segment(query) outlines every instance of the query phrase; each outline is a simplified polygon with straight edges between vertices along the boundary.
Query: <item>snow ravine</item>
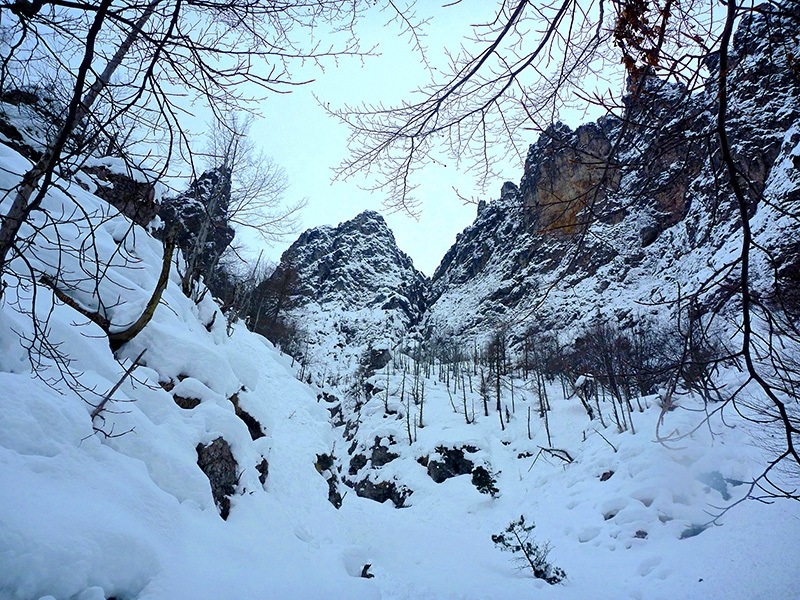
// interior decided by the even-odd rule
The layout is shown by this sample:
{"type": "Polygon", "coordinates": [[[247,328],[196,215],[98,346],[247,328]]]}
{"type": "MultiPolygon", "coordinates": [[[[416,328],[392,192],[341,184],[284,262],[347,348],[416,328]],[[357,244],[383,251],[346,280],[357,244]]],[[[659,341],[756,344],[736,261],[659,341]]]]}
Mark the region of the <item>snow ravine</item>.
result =
{"type": "MultiPolygon", "coordinates": [[[[654,398],[643,398],[644,412],[633,411],[636,435],[590,421],[575,398],[564,399],[556,387],[550,388],[552,445],[570,452],[572,464],[536,453],[548,444],[531,392],[517,390],[510,421],[503,432],[494,410],[486,419],[478,409],[472,425],[453,408],[444,383],[427,379],[424,424],[409,444],[401,401],[394,392],[403,375],[389,364],[390,415],[379,393],[361,406],[356,443],[393,435],[398,457],[374,471],[414,489],[403,509],[361,498],[341,485],[344,501],[339,511],[328,502],[328,473],[315,467],[321,454],[345,455],[342,427],[335,428],[318,389],[298,381],[292,363],[266,340],[236,325],[230,337],[216,305],[206,297],[198,306],[183,295],[175,272],[152,323],[114,358],[101,331],[40,287],[35,307],[40,316],[51,310],[49,339],[70,359],[81,383],[101,397],[116,384],[133,358],[146,348],[142,365],[126,378],[94,425],[109,435],[94,432],[90,415],[98,396],[88,391],[83,398],[63,384],[48,385],[34,377],[22,341],[32,335],[29,312],[35,301],[24,287],[8,287],[0,317],[0,599],[122,600],[312,599],[451,599],[590,598],[767,600],[796,598],[800,584],[800,505],[744,501],[698,535],[686,537],[743,494],[741,482],[756,475],[763,458],[742,420],[729,413],[690,433],[699,421],[692,399],[666,416],[662,431],[686,433],[680,442],[668,446],[654,441],[659,409],[654,398]],[[536,523],[535,538],[552,546],[550,560],[569,575],[562,585],[550,586],[522,571],[490,539],[521,514],[536,523]],[[466,475],[435,484],[418,460],[442,446],[473,445],[479,450],[469,458],[497,475],[498,498],[479,493],[466,475]],[[240,473],[228,521],[220,519],[207,479],[198,466],[196,447],[222,437],[229,443],[240,473]],[[240,407],[259,421],[266,435],[254,441],[234,410],[234,394],[240,407]],[[171,396],[179,393],[201,401],[194,409],[180,409],[171,396]],[[263,486],[256,467],[266,457],[270,471],[263,486]],[[531,440],[527,433],[528,406],[532,407],[531,440]],[[372,578],[361,577],[367,564],[372,578]]],[[[64,181],[59,183],[82,205],[95,229],[99,260],[113,262],[97,293],[115,299],[114,322],[126,323],[142,309],[159,274],[161,246],[143,230],[131,225],[90,193],[64,181]],[[122,243],[129,260],[112,258],[122,243]]],[[[10,189],[29,163],[0,144],[0,187],[10,189]]],[[[74,201],[56,190],[46,200],[51,214],[74,201]]],[[[80,220],[61,233],[79,240],[90,223],[80,220]]],[[[57,252],[42,240],[38,257],[43,267],[57,252]]],[[[79,272],[78,258],[62,253],[64,272],[79,272]]],[[[374,374],[375,385],[386,380],[386,370],[374,374]]],[[[91,289],[80,300],[91,303],[91,289]]],[[[54,367],[39,375],[56,376],[54,367]]],[[[479,404],[473,393],[465,402],[479,404]]]]}

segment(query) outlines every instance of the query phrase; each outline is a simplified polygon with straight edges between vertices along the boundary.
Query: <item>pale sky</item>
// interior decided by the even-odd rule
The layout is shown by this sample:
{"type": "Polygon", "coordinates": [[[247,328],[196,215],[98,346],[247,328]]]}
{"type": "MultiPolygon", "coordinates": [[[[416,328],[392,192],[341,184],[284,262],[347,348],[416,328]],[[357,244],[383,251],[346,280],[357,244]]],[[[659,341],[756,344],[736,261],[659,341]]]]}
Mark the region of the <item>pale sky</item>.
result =
{"type": "MultiPolygon", "coordinates": [[[[364,48],[376,43],[381,56],[365,58],[363,66],[357,59],[345,59],[321,73],[317,70],[301,72],[303,76],[316,78],[314,82],[285,95],[273,95],[260,105],[263,117],[254,123],[252,133],[266,154],[285,169],[290,184],[285,198],[290,203],[307,197],[308,203],[302,214],[301,230],[320,225],[336,225],[369,208],[381,212],[395,235],[399,248],[410,255],[419,270],[431,276],[458,233],[473,222],[476,212],[475,204],[465,205],[455,192],[454,187],[465,197],[492,200],[498,197],[503,181],[520,182],[523,164],[516,160],[495,165],[500,177],[487,183],[485,193],[479,190],[473,176],[460,170],[455,164],[428,166],[416,180],[419,186],[414,195],[422,203],[418,221],[403,213],[391,214],[383,208],[381,194],[362,190],[365,181],[331,182],[334,168],[347,156],[348,128],[327,115],[314,98],[314,94],[333,108],[365,102],[382,102],[387,105],[396,104],[431,78],[397,24],[385,24],[388,16],[376,12],[360,25],[358,32],[364,48]]],[[[470,24],[492,21],[498,3],[482,0],[465,0],[442,8],[443,0],[419,0],[416,9],[418,17],[433,17],[425,29],[428,59],[434,67],[444,64],[444,48],[456,49],[470,32],[470,24]]],[[[295,235],[284,243],[265,249],[266,257],[277,262],[281,253],[295,240],[295,235]]],[[[535,143],[536,136],[532,131],[528,143],[535,143]]],[[[239,240],[247,242],[248,236],[243,233],[239,240]]]]}
{"type": "MultiPolygon", "coordinates": [[[[446,251],[455,240],[455,236],[473,221],[477,207],[464,204],[453,190],[454,186],[467,197],[479,196],[473,177],[458,170],[454,165],[429,167],[417,180],[420,186],[414,195],[422,202],[419,221],[401,213],[390,214],[382,205],[383,197],[378,193],[363,190],[364,180],[332,183],[333,169],[346,157],[348,129],[326,114],[314,99],[313,93],[333,107],[373,100],[393,104],[430,78],[396,24],[383,25],[387,19],[385,14],[375,13],[358,29],[364,48],[376,43],[381,56],[366,58],[363,65],[356,59],[343,60],[320,73],[316,71],[308,72],[316,81],[285,95],[273,95],[259,106],[263,116],[253,124],[253,135],[266,153],[285,169],[290,184],[286,196],[289,203],[307,197],[308,203],[302,214],[301,230],[320,225],[334,225],[354,217],[363,210],[370,209],[381,212],[394,233],[400,249],[410,255],[418,269],[431,276],[446,251]]],[[[442,61],[444,46],[457,47],[463,34],[469,32],[469,25],[495,5],[484,1],[465,0],[460,4],[443,9],[440,2],[424,0],[418,3],[417,15],[431,14],[435,17],[426,28],[428,49],[431,62],[442,61]]],[[[522,174],[521,164],[500,165],[506,179],[518,182],[522,174]]],[[[266,249],[265,255],[274,261],[297,238],[293,237],[282,244],[266,249]]],[[[504,179],[498,179],[480,198],[492,199],[498,196],[504,179]]]]}

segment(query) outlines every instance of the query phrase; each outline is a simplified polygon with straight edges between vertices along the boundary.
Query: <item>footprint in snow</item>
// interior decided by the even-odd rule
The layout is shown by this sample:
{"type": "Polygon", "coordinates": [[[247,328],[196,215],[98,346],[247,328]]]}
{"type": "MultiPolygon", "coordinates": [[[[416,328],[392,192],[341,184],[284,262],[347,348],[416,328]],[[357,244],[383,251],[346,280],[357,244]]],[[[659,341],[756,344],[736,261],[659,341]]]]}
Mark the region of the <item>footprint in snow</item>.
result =
{"type": "Polygon", "coordinates": [[[638,567],[637,572],[640,576],[644,577],[648,575],[661,564],[662,558],[657,556],[655,556],[644,560],[638,567]]]}
{"type": "Polygon", "coordinates": [[[302,541],[307,543],[313,547],[318,547],[318,544],[315,539],[313,534],[307,529],[301,525],[297,525],[294,529],[294,533],[297,538],[302,541]]]}
{"type": "Polygon", "coordinates": [[[585,543],[590,541],[596,538],[599,534],[601,530],[599,527],[587,527],[582,530],[578,535],[578,539],[580,543],[585,543]]]}

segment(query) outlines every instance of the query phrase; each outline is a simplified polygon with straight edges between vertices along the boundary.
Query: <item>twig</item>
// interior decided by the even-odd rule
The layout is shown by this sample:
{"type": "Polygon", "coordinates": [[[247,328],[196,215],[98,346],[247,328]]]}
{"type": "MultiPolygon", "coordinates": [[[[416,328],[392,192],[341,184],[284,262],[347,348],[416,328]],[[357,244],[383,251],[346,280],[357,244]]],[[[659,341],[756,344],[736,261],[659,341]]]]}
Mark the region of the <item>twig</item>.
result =
{"type": "Polygon", "coordinates": [[[615,453],[618,451],[617,447],[616,447],[601,433],[598,430],[594,429],[592,430],[599,435],[603,440],[611,446],[615,453]]]}
{"type": "Polygon", "coordinates": [[[140,352],[140,353],[117,382],[98,405],[91,414],[91,418],[92,422],[100,414],[111,397],[119,388],[123,382],[133,371],[139,364],[138,362],[146,352],[146,348],[140,352]]]}

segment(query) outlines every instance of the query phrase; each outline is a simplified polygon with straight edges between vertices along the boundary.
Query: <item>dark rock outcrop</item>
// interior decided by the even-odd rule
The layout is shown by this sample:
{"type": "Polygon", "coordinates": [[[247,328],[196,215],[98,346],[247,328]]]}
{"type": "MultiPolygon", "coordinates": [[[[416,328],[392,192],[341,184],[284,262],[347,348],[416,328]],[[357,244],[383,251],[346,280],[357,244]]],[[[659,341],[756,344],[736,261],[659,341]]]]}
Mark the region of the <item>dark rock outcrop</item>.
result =
{"type": "Polygon", "coordinates": [[[202,275],[209,276],[222,254],[234,238],[235,233],[228,220],[228,214],[231,190],[231,173],[226,169],[221,167],[204,172],[199,178],[191,183],[187,191],[177,196],[164,199],[158,213],[164,224],[162,236],[174,235],[178,246],[183,253],[188,265],[189,276],[195,280],[202,275]]]}
{"type": "Polygon", "coordinates": [[[227,519],[231,508],[230,496],[234,494],[238,481],[238,466],[227,441],[220,437],[208,445],[199,444],[196,448],[198,456],[197,464],[209,479],[213,498],[223,520],[227,519]]]}
{"type": "Polygon", "coordinates": [[[430,457],[427,464],[427,474],[437,483],[441,483],[449,478],[472,473],[474,467],[474,463],[465,457],[463,448],[450,448],[438,447],[436,451],[437,458],[430,457]]]}
{"type": "Polygon", "coordinates": [[[396,459],[399,455],[389,450],[389,446],[393,441],[390,435],[390,438],[384,438],[376,437],[372,450],[370,461],[373,467],[381,467],[396,459]],[[387,439],[387,445],[382,445],[382,439],[387,439]]]}
{"type": "Polygon", "coordinates": [[[338,510],[341,506],[343,501],[343,497],[339,491],[339,479],[336,470],[334,454],[318,454],[315,464],[316,470],[326,479],[328,486],[328,501],[338,510]]]}
{"type": "Polygon", "coordinates": [[[356,483],[351,486],[359,497],[367,498],[383,504],[390,499],[396,508],[402,508],[405,504],[406,499],[414,492],[403,486],[399,486],[393,481],[381,481],[376,483],[367,478],[356,483]]]}
{"type": "Polygon", "coordinates": [[[229,398],[235,409],[235,414],[245,423],[252,439],[255,440],[265,436],[263,429],[259,421],[241,407],[238,394],[235,394],[229,398]]]}
{"type": "Polygon", "coordinates": [[[87,166],[82,169],[85,173],[91,176],[97,184],[95,194],[116,208],[135,223],[144,227],[148,226],[159,213],[160,207],[155,200],[155,187],[153,182],[139,181],[131,175],[126,175],[115,172],[107,167],[100,165],[98,166],[87,166]]]}
{"type": "Polygon", "coordinates": [[[198,406],[202,401],[198,398],[183,396],[176,394],[172,394],[173,399],[177,405],[181,408],[186,410],[190,410],[198,406]]]}
{"type": "Polygon", "coordinates": [[[353,454],[349,463],[349,467],[348,471],[349,475],[355,475],[366,465],[368,461],[367,457],[363,454],[353,454]]]}
{"type": "Polygon", "coordinates": [[[256,469],[259,473],[259,480],[262,485],[265,484],[268,477],[269,470],[269,466],[268,462],[266,458],[262,458],[262,461],[256,465],[256,469]]]}

